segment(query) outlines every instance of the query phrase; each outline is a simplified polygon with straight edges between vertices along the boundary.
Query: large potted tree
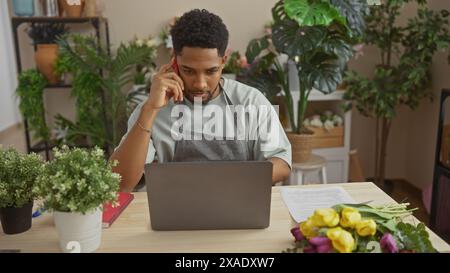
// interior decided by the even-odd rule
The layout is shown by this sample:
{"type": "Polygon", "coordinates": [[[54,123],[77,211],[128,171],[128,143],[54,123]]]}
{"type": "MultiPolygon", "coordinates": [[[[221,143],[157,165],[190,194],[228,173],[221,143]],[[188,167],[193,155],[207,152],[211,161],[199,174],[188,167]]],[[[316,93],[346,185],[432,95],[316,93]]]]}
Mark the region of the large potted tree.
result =
{"type": "Polygon", "coordinates": [[[305,114],[310,93],[314,89],[326,94],[334,92],[337,86],[342,80],[342,74],[346,63],[353,55],[352,45],[357,41],[365,26],[364,16],[368,11],[367,2],[362,0],[280,0],[272,10],[273,24],[271,33],[262,38],[251,41],[247,49],[247,59],[252,65],[245,81],[258,88],[272,98],[281,93],[287,109],[291,132],[287,134],[292,146],[293,162],[300,162],[307,161],[311,154],[312,133],[304,125],[305,114]],[[289,78],[285,68],[278,58],[280,54],[286,54],[289,60],[295,64],[298,74],[300,94],[296,121],[294,113],[294,102],[289,85],[289,78]]]}
{"type": "Polygon", "coordinates": [[[84,253],[94,252],[101,245],[102,217],[102,204],[110,202],[115,202],[119,188],[120,176],[112,172],[112,166],[118,162],[109,163],[105,158],[103,150],[97,148],[90,150],[77,148],[71,149],[64,146],[61,150],[54,148],[54,160],[48,163],[43,173],[37,180],[35,191],[43,200],[45,209],[53,211],[55,224],[58,232],[60,247],[63,252],[71,252],[71,242],[79,243],[80,251],[84,253]]]}
{"type": "Polygon", "coordinates": [[[0,146],[0,219],[4,234],[16,234],[24,232],[30,229],[32,224],[32,212],[33,202],[37,195],[33,191],[37,177],[42,173],[44,166],[44,162],[38,155],[34,154],[24,155],[11,148],[7,150],[3,150],[0,146]]]}
{"type": "MultiPolygon", "coordinates": [[[[344,98],[351,101],[350,107],[354,106],[362,115],[376,119],[375,154],[375,171],[374,182],[380,186],[390,186],[390,182],[385,184],[385,177],[387,146],[392,122],[396,115],[397,106],[404,105],[414,110],[423,98],[431,98],[432,93],[430,89],[431,77],[430,70],[434,53],[438,50],[449,48],[450,41],[448,16],[449,12],[445,10],[438,12],[430,10],[426,7],[426,1],[422,0],[413,1],[409,0],[387,0],[381,5],[372,7],[371,14],[367,19],[367,29],[365,35],[365,42],[377,47],[380,52],[380,59],[372,78],[361,75],[353,71],[347,74],[346,79],[348,86],[344,98]],[[398,22],[403,6],[409,2],[417,2],[419,7],[414,17],[410,18],[406,26],[401,26],[398,22]]],[[[386,191],[391,187],[385,187],[386,191]]]]}

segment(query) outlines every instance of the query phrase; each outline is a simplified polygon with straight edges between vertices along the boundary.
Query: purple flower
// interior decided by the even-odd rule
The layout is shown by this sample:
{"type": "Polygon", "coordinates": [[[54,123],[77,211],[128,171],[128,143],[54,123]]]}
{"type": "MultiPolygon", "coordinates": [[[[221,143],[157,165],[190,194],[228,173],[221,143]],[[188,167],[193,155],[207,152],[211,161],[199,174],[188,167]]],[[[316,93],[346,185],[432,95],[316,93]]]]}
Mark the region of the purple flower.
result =
{"type": "Polygon", "coordinates": [[[301,231],[300,231],[299,227],[296,227],[291,229],[291,232],[294,237],[296,241],[303,241],[305,238],[301,231]]]}
{"type": "Polygon", "coordinates": [[[331,240],[326,237],[314,237],[309,240],[309,244],[310,243],[312,247],[314,247],[316,252],[319,253],[328,253],[332,251],[333,249],[331,240]]]}
{"type": "Polygon", "coordinates": [[[305,247],[304,246],[303,252],[306,253],[317,253],[316,248],[313,246],[309,245],[305,247]]]}
{"type": "Polygon", "coordinates": [[[389,233],[385,233],[387,234],[384,234],[380,241],[381,249],[382,247],[383,252],[392,253],[397,253],[398,251],[397,244],[395,238],[389,233]]]}

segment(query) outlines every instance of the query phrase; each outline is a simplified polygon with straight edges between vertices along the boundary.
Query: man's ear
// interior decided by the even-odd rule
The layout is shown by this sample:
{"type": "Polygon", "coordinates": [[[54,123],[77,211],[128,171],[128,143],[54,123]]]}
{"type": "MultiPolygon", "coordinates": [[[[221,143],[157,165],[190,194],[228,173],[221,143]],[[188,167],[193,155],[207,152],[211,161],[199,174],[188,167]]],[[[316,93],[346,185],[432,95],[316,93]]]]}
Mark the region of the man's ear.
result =
{"type": "Polygon", "coordinates": [[[225,54],[222,58],[222,65],[221,63],[222,66],[222,70],[225,66],[228,58],[228,55],[225,54]]]}

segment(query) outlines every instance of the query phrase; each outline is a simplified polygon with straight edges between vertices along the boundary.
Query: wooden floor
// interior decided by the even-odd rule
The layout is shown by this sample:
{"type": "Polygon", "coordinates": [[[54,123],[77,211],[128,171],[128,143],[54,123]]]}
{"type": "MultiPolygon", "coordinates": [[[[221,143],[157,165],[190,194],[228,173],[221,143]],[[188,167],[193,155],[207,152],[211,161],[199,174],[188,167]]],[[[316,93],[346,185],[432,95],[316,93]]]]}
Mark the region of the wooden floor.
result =
{"type": "Polygon", "coordinates": [[[429,216],[422,201],[422,191],[414,186],[408,182],[404,180],[392,180],[392,189],[384,189],[385,192],[392,197],[395,201],[404,203],[402,202],[411,203],[410,208],[418,208],[418,210],[414,212],[414,216],[422,222],[429,226],[429,216]]]}

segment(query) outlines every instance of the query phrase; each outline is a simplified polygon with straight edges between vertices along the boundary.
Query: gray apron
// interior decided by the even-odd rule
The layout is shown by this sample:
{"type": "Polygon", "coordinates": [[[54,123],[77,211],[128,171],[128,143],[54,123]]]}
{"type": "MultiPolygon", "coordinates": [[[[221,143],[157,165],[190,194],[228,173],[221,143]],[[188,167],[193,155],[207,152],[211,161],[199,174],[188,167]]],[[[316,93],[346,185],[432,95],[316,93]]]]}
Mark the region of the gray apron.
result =
{"type": "MultiPolygon", "coordinates": [[[[184,162],[207,161],[248,161],[253,160],[253,153],[249,151],[249,142],[245,140],[237,140],[236,134],[232,140],[225,139],[223,140],[207,140],[203,138],[200,140],[185,140],[183,139],[175,142],[173,162],[184,162]]],[[[221,94],[219,96],[223,94],[228,107],[233,104],[227,95],[221,84],[219,84],[221,94]]],[[[237,132],[237,116],[234,114],[234,122],[235,132],[237,132]]]]}

